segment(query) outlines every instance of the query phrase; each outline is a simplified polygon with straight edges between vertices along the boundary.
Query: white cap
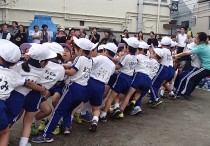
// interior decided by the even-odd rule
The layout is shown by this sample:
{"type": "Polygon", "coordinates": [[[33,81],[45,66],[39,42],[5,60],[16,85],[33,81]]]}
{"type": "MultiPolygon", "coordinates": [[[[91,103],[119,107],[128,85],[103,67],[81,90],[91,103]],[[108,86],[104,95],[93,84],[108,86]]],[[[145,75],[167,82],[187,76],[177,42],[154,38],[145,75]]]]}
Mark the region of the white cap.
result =
{"type": "Polygon", "coordinates": [[[0,41],[1,42],[0,45],[1,43],[0,48],[0,56],[6,61],[11,63],[15,63],[21,58],[21,54],[20,50],[18,46],[12,43],[5,42],[5,44],[0,41]]]}
{"type": "Polygon", "coordinates": [[[145,42],[139,42],[139,44],[138,48],[147,49],[149,48],[149,45],[145,42]]]}
{"type": "Polygon", "coordinates": [[[123,39],[128,45],[129,46],[133,47],[134,48],[138,48],[139,46],[139,41],[136,39],[138,38],[132,37],[128,38],[123,38],[123,39]]]}
{"type": "Polygon", "coordinates": [[[81,38],[79,39],[75,37],[73,37],[73,39],[76,45],[82,49],[83,50],[91,50],[93,46],[92,42],[89,40],[85,38],[81,38]]]}
{"type": "Polygon", "coordinates": [[[171,41],[171,47],[174,47],[178,45],[178,43],[173,41],[171,41]]]}
{"type": "Polygon", "coordinates": [[[45,45],[36,44],[32,44],[32,46],[30,48],[28,53],[26,54],[28,55],[33,59],[41,61],[44,60],[52,58],[54,58],[58,55],[53,51],[49,49],[50,48],[43,46],[45,45]]]}
{"type": "Polygon", "coordinates": [[[171,38],[167,37],[163,37],[161,41],[161,44],[164,45],[171,45],[171,38]]]}
{"type": "Polygon", "coordinates": [[[103,50],[106,45],[102,45],[98,46],[98,51],[101,50],[103,50]]]}
{"type": "Polygon", "coordinates": [[[116,55],[118,47],[113,43],[107,43],[104,47],[104,48],[109,50],[115,53],[116,55]]]}
{"type": "Polygon", "coordinates": [[[45,47],[46,47],[51,50],[54,51],[54,52],[59,54],[62,55],[64,51],[63,47],[59,44],[54,42],[52,43],[45,43],[41,44],[45,47]]]}
{"type": "Polygon", "coordinates": [[[163,50],[159,48],[154,48],[156,49],[153,49],[158,56],[162,58],[163,56],[163,50]]]}
{"type": "Polygon", "coordinates": [[[0,46],[1,46],[8,43],[12,43],[12,42],[5,39],[0,39],[0,46]]]}
{"type": "Polygon", "coordinates": [[[198,45],[193,42],[187,45],[187,47],[188,49],[192,49],[198,45]]]}
{"type": "Polygon", "coordinates": [[[99,43],[93,44],[95,43],[92,43],[92,47],[91,50],[93,50],[97,47],[99,43]]]}

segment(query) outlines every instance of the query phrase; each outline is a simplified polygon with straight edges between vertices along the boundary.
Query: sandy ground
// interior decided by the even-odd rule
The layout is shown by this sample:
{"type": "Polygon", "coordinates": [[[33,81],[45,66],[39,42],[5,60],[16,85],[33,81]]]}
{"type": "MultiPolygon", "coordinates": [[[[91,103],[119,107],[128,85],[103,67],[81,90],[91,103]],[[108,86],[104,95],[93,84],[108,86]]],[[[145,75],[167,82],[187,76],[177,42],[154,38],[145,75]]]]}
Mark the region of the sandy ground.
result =
{"type": "MultiPolygon", "coordinates": [[[[106,123],[99,123],[98,131],[95,133],[91,133],[88,131],[89,123],[78,124],[75,122],[73,122],[73,128],[69,136],[65,136],[61,134],[54,137],[54,142],[52,143],[37,144],[31,143],[34,146],[210,146],[210,97],[210,93],[202,90],[197,89],[193,94],[192,101],[185,101],[165,99],[163,100],[163,104],[153,109],[148,108],[145,104],[148,98],[149,97],[144,98],[142,106],[142,113],[136,116],[125,115],[125,118],[122,120],[110,120],[106,123]]],[[[14,126],[11,130],[10,142],[12,146],[18,146],[22,124],[22,120],[19,120],[14,126]]]]}

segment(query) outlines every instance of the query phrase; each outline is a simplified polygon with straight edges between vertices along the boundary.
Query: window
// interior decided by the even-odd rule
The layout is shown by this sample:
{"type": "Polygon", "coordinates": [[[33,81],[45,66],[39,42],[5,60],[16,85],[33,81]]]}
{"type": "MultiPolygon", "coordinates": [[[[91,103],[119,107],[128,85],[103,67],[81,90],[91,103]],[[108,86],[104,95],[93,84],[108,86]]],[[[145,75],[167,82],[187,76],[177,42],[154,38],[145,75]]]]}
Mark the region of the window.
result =
{"type": "Polygon", "coordinates": [[[184,28],[185,26],[186,31],[189,27],[189,21],[182,21],[181,24],[184,28]]]}
{"type": "Polygon", "coordinates": [[[166,3],[167,3],[167,0],[161,0],[161,2],[166,3]]]}
{"type": "Polygon", "coordinates": [[[80,26],[84,26],[84,21],[80,21],[80,26]]]}

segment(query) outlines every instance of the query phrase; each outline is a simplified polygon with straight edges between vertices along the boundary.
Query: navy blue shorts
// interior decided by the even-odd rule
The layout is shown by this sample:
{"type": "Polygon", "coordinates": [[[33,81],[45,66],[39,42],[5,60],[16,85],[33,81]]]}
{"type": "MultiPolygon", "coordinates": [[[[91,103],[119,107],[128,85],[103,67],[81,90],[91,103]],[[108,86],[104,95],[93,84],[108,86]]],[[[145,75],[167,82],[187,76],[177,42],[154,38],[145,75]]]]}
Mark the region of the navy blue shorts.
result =
{"type": "Polygon", "coordinates": [[[29,92],[29,93],[25,98],[25,102],[23,108],[28,112],[37,112],[39,108],[41,103],[44,101],[46,101],[44,97],[42,97],[41,93],[38,91],[33,90],[29,92]]]}
{"type": "Polygon", "coordinates": [[[52,97],[56,92],[60,94],[62,97],[63,91],[64,86],[65,88],[65,81],[62,81],[59,85],[55,85],[47,91],[51,92],[50,93],[52,97]]]}
{"type": "Polygon", "coordinates": [[[169,66],[168,69],[168,74],[166,78],[166,81],[169,82],[174,78],[175,71],[173,67],[171,66],[169,66]]]}
{"type": "Polygon", "coordinates": [[[148,75],[147,75],[143,73],[138,72],[134,74],[134,76],[133,80],[131,84],[131,88],[132,87],[137,90],[138,89],[142,91],[143,90],[146,88],[146,89],[151,87],[152,83],[152,82],[148,75]]]}
{"type": "Polygon", "coordinates": [[[8,121],[6,113],[5,114],[6,107],[3,100],[0,100],[0,131],[1,131],[5,130],[8,126],[8,121]]]}
{"type": "Polygon", "coordinates": [[[119,93],[125,94],[127,93],[131,85],[132,79],[132,77],[123,73],[119,73],[121,74],[118,74],[117,78],[113,86],[112,87],[112,91],[113,89],[116,93],[121,94],[119,93]]]}
{"type": "Polygon", "coordinates": [[[22,109],[24,104],[25,96],[22,94],[14,90],[11,93],[9,98],[5,101],[6,109],[5,111],[8,119],[8,123],[10,124],[14,124],[16,121],[18,116],[22,109]]]}
{"type": "Polygon", "coordinates": [[[92,78],[91,77],[88,81],[87,90],[87,95],[86,95],[84,100],[82,101],[85,103],[89,101],[91,105],[96,106],[100,106],[102,104],[102,100],[105,88],[105,84],[99,81],[92,78]]]}
{"type": "Polygon", "coordinates": [[[114,84],[117,78],[118,74],[114,73],[110,78],[108,84],[110,87],[111,89],[114,84]]]}

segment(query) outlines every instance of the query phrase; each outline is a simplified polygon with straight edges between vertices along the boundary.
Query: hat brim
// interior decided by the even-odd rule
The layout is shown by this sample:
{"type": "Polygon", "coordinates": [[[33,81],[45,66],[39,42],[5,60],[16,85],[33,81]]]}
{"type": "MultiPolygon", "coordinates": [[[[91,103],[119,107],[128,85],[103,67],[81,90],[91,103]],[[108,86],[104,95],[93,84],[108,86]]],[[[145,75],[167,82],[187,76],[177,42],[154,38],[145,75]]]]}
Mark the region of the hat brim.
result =
{"type": "Polygon", "coordinates": [[[92,45],[94,46],[90,49],[93,50],[97,47],[99,43],[97,43],[92,45]]]}
{"type": "Polygon", "coordinates": [[[46,58],[47,59],[49,59],[57,57],[57,53],[53,52],[55,51],[50,50],[50,52],[46,58]]]}
{"type": "Polygon", "coordinates": [[[69,45],[65,43],[60,43],[61,46],[64,47],[68,48],[70,52],[72,51],[72,47],[69,45]]]}
{"type": "Polygon", "coordinates": [[[32,45],[28,43],[24,43],[20,45],[20,47],[21,51],[25,53],[26,49],[29,49],[32,45]]]}

